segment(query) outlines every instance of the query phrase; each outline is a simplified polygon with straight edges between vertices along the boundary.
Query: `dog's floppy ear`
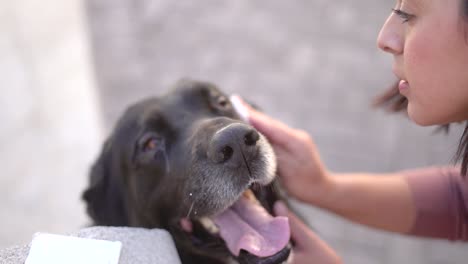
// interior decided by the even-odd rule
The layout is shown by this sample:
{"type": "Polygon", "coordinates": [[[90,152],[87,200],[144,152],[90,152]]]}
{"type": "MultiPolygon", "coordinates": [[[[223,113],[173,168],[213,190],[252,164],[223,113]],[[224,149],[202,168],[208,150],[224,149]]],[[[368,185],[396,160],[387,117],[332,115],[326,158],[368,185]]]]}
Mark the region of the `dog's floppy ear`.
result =
{"type": "Polygon", "coordinates": [[[112,173],[117,173],[117,171],[112,169],[112,152],[111,139],[108,139],[105,143],[99,157],[92,167],[90,173],[90,184],[87,190],[83,194],[83,198],[87,205],[87,211],[96,225],[115,226],[126,226],[128,223],[127,211],[124,204],[121,185],[119,177],[121,175],[112,175],[112,173]]]}

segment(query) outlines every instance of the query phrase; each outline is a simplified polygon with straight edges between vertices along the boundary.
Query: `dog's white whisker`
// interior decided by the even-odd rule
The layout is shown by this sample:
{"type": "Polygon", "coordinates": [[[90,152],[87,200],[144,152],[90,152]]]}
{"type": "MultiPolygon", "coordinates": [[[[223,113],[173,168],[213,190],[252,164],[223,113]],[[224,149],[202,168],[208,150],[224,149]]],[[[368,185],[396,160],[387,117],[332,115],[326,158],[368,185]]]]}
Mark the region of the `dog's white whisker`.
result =
{"type": "Polygon", "coordinates": [[[187,215],[186,218],[190,218],[189,217],[194,205],[194,203],[193,201],[190,207],[187,215]]]}

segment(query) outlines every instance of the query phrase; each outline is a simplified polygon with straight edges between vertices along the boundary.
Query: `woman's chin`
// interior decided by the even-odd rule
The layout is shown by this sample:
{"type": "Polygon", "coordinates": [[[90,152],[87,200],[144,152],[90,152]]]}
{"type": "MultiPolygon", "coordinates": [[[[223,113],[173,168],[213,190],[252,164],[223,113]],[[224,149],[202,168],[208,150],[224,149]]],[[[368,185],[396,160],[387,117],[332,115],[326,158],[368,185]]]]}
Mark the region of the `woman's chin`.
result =
{"type": "Polygon", "coordinates": [[[408,108],[407,110],[409,119],[414,123],[420,126],[424,126],[445,125],[450,123],[459,122],[463,121],[464,119],[463,118],[459,119],[452,116],[434,115],[435,111],[429,111],[426,109],[422,109],[414,107],[415,106],[410,103],[408,104],[408,108]]]}
{"type": "Polygon", "coordinates": [[[435,120],[431,115],[429,115],[427,111],[419,111],[413,107],[409,104],[408,103],[408,108],[407,110],[409,119],[414,123],[420,126],[426,126],[439,125],[440,123],[435,120]]]}

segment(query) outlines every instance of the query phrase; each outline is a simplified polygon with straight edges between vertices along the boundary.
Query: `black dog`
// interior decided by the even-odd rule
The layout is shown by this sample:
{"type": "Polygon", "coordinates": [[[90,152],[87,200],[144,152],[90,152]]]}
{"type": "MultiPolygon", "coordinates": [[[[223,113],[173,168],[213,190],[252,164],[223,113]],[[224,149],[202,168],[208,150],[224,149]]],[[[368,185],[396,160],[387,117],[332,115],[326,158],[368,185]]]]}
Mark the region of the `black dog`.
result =
{"type": "Polygon", "coordinates": [[[179,82],[173,90],[161,97],[144,100],[128,108],[104,145],[101,155],[92,168],[89,187],[83,194],[89,214],[97,225],[163,228],[171,233],[183,263],[284,263],[290,255],[289,230],[287,217],[272,217],[272,205],[280,196],[275,176],[276,162],[273,151],[267,140],[252,127],[241,121],[228,99],[213,84],[185,80],[179,82]]]}

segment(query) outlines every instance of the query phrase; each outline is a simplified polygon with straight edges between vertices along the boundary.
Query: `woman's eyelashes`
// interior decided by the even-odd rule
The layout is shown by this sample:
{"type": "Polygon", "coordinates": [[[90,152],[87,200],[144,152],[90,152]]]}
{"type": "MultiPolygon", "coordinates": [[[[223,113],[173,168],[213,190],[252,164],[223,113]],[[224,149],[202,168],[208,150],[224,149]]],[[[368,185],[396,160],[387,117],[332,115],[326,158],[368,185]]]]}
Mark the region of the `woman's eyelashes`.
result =
{"type": "Polygon", "coordinates": [[[410,14],[401,10],[402,9],[392,9],[392,12],[398,16],[403,20],[403,23],[405,23],[409,21],[415,17],[415,15],[410,14]]]}

